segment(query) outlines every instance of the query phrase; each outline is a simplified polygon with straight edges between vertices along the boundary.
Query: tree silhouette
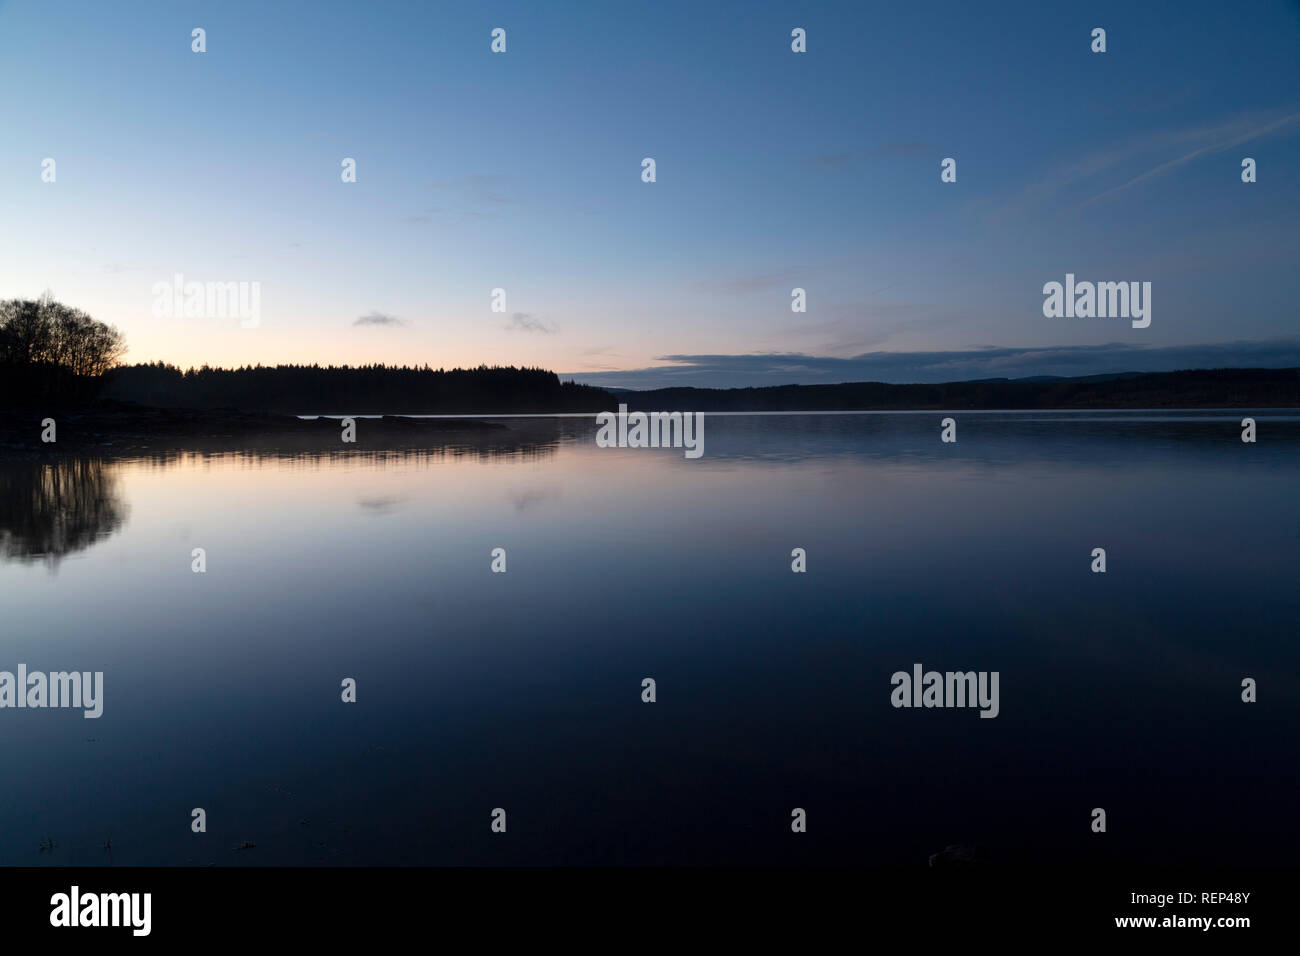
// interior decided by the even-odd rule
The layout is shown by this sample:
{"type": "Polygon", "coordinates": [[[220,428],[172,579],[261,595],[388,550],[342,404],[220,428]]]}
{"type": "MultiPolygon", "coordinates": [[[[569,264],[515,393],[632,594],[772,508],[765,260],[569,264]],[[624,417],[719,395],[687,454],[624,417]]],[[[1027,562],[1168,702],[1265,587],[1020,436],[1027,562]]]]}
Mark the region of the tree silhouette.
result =
{"type": "Polygon", "coordinates": [[[119,362],[126,350],[124,338],[116,328],[96,320],[83,311],[57,302],[47,293],[38,300],[14,299],[0,302],[0,396],[14,404],[27,404],[58,399],[79,399],[93,393],[101,376],[119,362]]]}
{"type": "Polygon", "coordinates": [[[160,407],[187,408],[227,408],[295,414],[455,414],[527,412],[595,412],[609,408],[611,396],[603,390],[561,381],[555,373],[544,369],[490,366],[451,370],[377,364],[362,366],[276,365],[231,369],[204,367],[184,371],[172,365],[157,362],[116,368],[106,378],[105,396],[160,407]]]}

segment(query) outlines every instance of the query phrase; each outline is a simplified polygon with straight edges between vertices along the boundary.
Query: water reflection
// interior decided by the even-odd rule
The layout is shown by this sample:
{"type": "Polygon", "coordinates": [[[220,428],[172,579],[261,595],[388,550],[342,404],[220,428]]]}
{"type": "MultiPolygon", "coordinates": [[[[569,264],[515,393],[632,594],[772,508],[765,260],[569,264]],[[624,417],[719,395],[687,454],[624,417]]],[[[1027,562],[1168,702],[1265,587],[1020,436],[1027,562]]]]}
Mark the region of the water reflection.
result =
{"type": "Polygon", "coordinates": [[[1240,442],[1240,411],[1188,415],[957,414],[959,443],[939,442],[939,415],[708,417],[703,458],[687,461],[679,449],[598,449],[593,420],[529,421],[434,448],[241,451],[188,450],[68,463],[0,461],[0,526],[17,561],[0,565],[0,622],[8,665],[104,672],[105,711],[92,730],[78,713],[6,711],[0,765],[77,767],[77,787],[58,774],[10,774],[0,796],[0,864],[104,864],[110,835],[115,865],[769,863],[920,866],[947,845],[980,844],[997,863],[1129,861],[1253,864],[1300,854],[1294,819],[1294,742],[1300,734],[1296,478],[1300,425],[1294,413],[1257,412],[1259,443],[1240,442]],[[959,710],[895,710],[890,676],[919,662],[926,668],[1000,672],[1002,709],[994,721],[959,710]],[[222,809],[201,841],[174,820],[198,792],[222,809]],[[789,840],[789,809],[812,805],[835,823],[789,840]],[[1099,842],[1088,828],[1087,809],[1102,805],[1129,821],[1099,842]],[[31,557],[96,541],[57,576],[31,557]],[[509,808],[511,840],[488,838],[487,810],[509,808]],[[360,705],[340,704],[342,678],[357,679],[360,705]],[[1261,704],[1240,701],[1243,677],[1258,680],[1261,704]],[[1089,572],[1095,546],[1108,549],[1108,573],[1089,572]],[[807,549],[807,574],[791,573],[791,548],[807,549]],[[659,681],[655,707],[641,702],[643,677],[659,681]],[[509,573],[492,572],[493,549],[508,551],[509,573]],[[192,573],[195,547],[206,549],[207,573],[192,573]]]}
{"type": "Polygon", "coordinates": [[[68,459],[51,462],[22,461],[0,465],[0,558],[27,563],[43,561],[53,570],[66,555],[84,550],[119,530],[126,521],[128,506],[121,494],[114,465],[98,459],[68,459]]]}
{"type": "MultiPolygon", "coordinates": [[[[939,461],[996,471],[1025,466],[1084,466],[1105,471],[1163,462],[1172,453],[1210,467],[1237,465],[1271,470],[1290,467],[1300,446],[1300,419],[1290,410],[1253,411],[1183,411],[1060,413],[1032,412],[958,414],[960,441],[949,445],[937,441],[940,413],[708,415],[704,458],[685,463],[666,450],[635,458],[646,470],[687,481],[688,474],[732,469],[737,465],[779,467],[813,461],[875,462],[909,470],[939,461]],[[1245,413],[1258,417],[1266,439],[1250,446],[1240,443],[1238,422],[1245,413]]],[[[496,419],[497,428],[424,436],[420,445],[385,447],[287,447],[252,440],[242,448],[212,447],[198,443],[167,448],[110,448],[92,458],[0,460],[0,559],[28,563],[44,562],[54,571],[64,556],[87,549],[121,530],[129,512],[119,481],[125,468],[134,473],[206,468],[336,470],[434,469],[460,463],[535,464],[550,461],[566,448],[593,455],[592,464],[612,463],[627,450],[595,452],[593,417],[496,419]]],[[[517,514],[560,500],[560,485],[544,481],[508,492],[517,514]]],[[[406,496],[359,494],[354,502],[363,514],[382,516],[403,510],[410,502],[406,496]]]]}
{"type": "MultiPolygon", "coordinates": [[[[197,464],[222,467],[236,461],[255,469],[271,463],[317,469],[345,464],[365,468],[394,464],[422,467],[464,460],[484,462],[539,462],[554,456],[563,443],[576,441],[587,429],[571,421],[533,422],[517,428],[451,434],[423,447],[304,449],[252,444],[237,451],[181,446],[164,449],[124,449],[94,457],[0,460],[0,560],[45,564],[54,571],[65,556],[88,549],[122,529],[130,510],[119,487],[122,470],[145,471],[192,467],[197,464]]],[[[401,499],[363,496],[357,504],[366,513],[385,514],[401,508],[401,499]]]]}

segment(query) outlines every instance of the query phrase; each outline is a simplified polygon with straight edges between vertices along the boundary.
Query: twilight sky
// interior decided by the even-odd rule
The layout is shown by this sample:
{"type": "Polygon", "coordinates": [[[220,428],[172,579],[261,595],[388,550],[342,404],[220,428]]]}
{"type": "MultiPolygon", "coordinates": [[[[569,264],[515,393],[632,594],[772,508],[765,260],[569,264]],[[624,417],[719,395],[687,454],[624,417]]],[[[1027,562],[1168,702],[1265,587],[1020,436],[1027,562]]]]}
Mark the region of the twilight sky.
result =
{"type": "Polygon", "coordinates": [[[0,298],[53,294],[126,332],[130,360],[222,365],[287,362],[540,365],[597,384],[637,387],[862,380],[917,381],[1232,364],[1300,365],[1300,3],[1140,3],[785,3],[685,0],[498,3],[0,2],[0,298]],[[1042,286],[1069,273],[1081,280],[1152,282],[1152,325],[1135,330],[1126,319],[1045,319],[1042,286]],[[155,317],[153,286],[181,273],[187,281],[260,282],[261,322],[245,329],[237,318],[155,317]],[[1107,29],[1107,53],[1090,52],[1092,28],[1107,29]],[[792,28],[806,29],[808,53],[790,52],[792,28]],[[507,53],[490,52],[492,28],[506,28],[507,53]],[[792,288],[807,289],[807,313],[791,312],[792,288]],[[944,157],[957,159],[957,182],[939,181],[944,157]],[[343,158],[357,160],[357,183],[340,182],[343,158]],[[1256,159],[1258,182],[1241,182],[1241,160],[1256,159]],[[192,28],[206,29],[207,53],[191,52],[192,28]],[[656,159],[657,183],[641,182],[642,158],[656,159]],[[506,313],[489,310],[496,287],[506,289],[506,313]],[[57,181],[41,182],[43,159],[56,160],[57,181]]]}

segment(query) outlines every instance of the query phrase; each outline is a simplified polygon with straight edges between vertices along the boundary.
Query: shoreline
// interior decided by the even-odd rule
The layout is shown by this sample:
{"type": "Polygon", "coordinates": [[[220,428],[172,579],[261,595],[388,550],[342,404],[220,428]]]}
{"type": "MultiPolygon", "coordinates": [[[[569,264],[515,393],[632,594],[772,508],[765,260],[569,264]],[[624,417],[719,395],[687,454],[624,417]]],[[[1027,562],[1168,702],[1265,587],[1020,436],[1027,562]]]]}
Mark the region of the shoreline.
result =
{"type": "MultiPolygon", "coordinates": [[[[9,460],[92,451],[113,455],[167,451],[359,452],[440,447],[456,440],[523,438],[506,420],[531,421],[551,419],[599,421],[599,412],[545,412],[489,413],[473,415],[432,413],[296,415],[228,409],[187,409],[154,407],[114,400],[102,400],[90,406],[58,409],[0,409],[0,458],[9,460]],[[355,441],[342,441],[342,420],[354,420],[355,441]],[[43,442],[44,421],[55,422],[55,442],[43,442]]],[[[706,418],[926,415],[1062,416],[1106,416],[1122,422],[1144,414],[1172,422],[1183,416],[1232,419],[1245,412],[1282,418],[1300,417],[1300,405],[1228,405],[1214,404],[1201,406],[1022,408],[981,408],[959,407],[855,409],[719,410],[698,412],[706,418]]]]}
{"type": "Polygon", "coordinates": [[[368,417],[358,422],[356,443],[343,443],[339,420],[226,409],[192,409],[160,408],[105,399],[90,406],[39,411],[28,409],[0,409],[0,456],[9,457],[97,449],[117,451],[183,449],[230,451],[245,449],[273,449],[296,450],[405,448],[425,443],[431,437],[445,438],[468,434],[491,434],[509,431],[506,425],[474,419],[447,421],[411,419],[398,416],[368,417]],[[43,422],[54,421],[55,442],[42,442],[43,422]]]}

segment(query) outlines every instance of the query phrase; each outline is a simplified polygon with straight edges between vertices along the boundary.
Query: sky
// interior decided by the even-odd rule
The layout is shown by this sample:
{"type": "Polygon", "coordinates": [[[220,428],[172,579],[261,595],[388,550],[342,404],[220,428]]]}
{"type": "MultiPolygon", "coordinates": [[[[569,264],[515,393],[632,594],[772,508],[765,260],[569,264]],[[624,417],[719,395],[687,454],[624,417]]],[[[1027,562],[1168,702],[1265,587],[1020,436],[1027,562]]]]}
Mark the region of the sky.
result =
{"type": "Polygon", "coordinates": [[[132,362],[162,360],[184,366],[294,363],[542,366],[591,384],[631,387],[877,380],[926,381],[1233,365],[1300,365],[1300,3],[940,3],[624,1],[497,3],[0,2],[0,298],[53,296],[123,330],[132,362]],[[1077,280],[1151,282],[1151,320],[1044,317],[1044,283],[1077,280]],[[159,314],[159,287],[184,282],[257,284],[257,321],[221,314],[159,314]],[[1257,182],[1242,183],[1243,158],[1255,159],[1257,182]],[[943,159],[955,159],[956,182],[941,182],[943,159]],[[805,289],[806,312],[792,312],[792,289],[805,289]],[[793,29],[806,31],[806,53],[791,51],[793,29]],[[505,29],[506,52],[491,51],[493,29],[505,29]],[[1096,27],[1106,29],[1106,52],[1091,51],[1096,27]],[[206,52],[192,51],[194,28],[205,30],[206,52]],[[356,182],[343,182],[342,162],[355,159],[356,182]],[[644,158],[655,159],[655,182],[642,181],[644,158]]]}

